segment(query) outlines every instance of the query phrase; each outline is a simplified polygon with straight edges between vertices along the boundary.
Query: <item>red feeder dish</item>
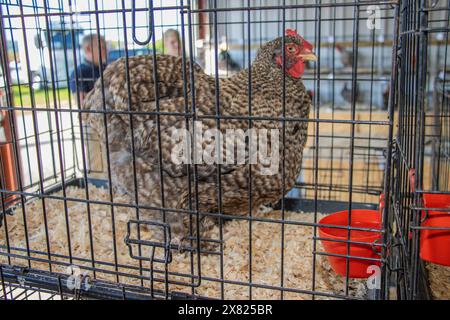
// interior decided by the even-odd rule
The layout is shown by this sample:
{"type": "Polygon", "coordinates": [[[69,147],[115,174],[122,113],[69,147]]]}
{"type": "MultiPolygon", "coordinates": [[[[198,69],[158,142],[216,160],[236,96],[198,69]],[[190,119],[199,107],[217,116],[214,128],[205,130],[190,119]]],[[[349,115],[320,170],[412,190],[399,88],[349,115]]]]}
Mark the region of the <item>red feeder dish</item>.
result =
{"type": "MultiPolygon", "coordinates": [[[[350,226],[356,228],[363,228],[380,230],[378,232],[355,230],[351,230],[349,239],[347,229],[324,227],[319,227],[319,234],[321,238],[331,239],[321,241],[327,254],[350,255],[356,258],[349,258],[349,277],[354,278],[368,278],[372,273],[368,273],[368,268],[373,265],[380,266],[380,262],[378,261],[359,259],[355,257],[379,259],[381,256],[379,247],[373,245],[381,239],[381,228],[382,224],[381,213],[376,210],[364,210],[352,210],[350,226]],[[337,242],[332,240],[357,242],[361,242],[361,244],[350,243],[350,251],[347,250],[347,242],[337,242]]],[[[334,213],[325,217],[320,220],[320,224],[344,227],[349,227],[348,210],[334,213]]],[[[347,257],[327,256],[333,270],[339,275],[346,276],[347,271],[346,266],[347,257]]]]}
{"type": "MultiPolygon", "coordinates": [[[[450,266],[450,230],[428,230],[421,230],[420,237],[420,255],[421,259],[434,263],[447,266],[450,266]]],[[[450,228],[450,211],[424,211],[422,214],[423,221],[421,225],[423,227],[450,228]]],[[[450,209],[450,195],[444,194],[424,194],[423,199],[425,208],[437,208],[450,209]]]]}

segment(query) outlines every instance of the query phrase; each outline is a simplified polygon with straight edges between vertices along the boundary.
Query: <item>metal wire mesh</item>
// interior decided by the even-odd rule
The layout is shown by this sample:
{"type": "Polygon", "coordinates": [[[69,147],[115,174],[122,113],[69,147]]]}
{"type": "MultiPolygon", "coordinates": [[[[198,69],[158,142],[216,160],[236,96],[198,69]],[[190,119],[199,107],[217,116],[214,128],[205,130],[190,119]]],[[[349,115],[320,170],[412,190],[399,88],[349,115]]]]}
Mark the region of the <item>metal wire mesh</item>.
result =
{"type": "MultiPolygon", "coordinates": [[[[416,17],[422,1],[301,1],[297,0],[187,1],[138,1],[4,0],[0,4],[2,78],[1,89],[4,93],[0,109],[4,126],[9,134],[0,143],[2,150],[1,162],[2,176],[0,190],[3,222],[0,252],[3,298],[28,297],[28,287],[40,298],[82,297],[91,298],[227,298],[232,290],[242,290],[244,298],[253,298],[262,292],[276,292],[271,298],[362,298],[351,289],[353,283],[347,273],[340,290],[324,289],[319,285],[320,259],[330,255],[321,248],[318,230],[320,217],[331,212],[361,208],[378,209],[381,194],[387,199],[383,219],[380,263],[381,286],[376,291],[375,298],[387,298],[389,284],[387,262],[403,270],[405,279],[416,274],[408,260],[412,251],[407,237],[413,201],[422,185],[416,185],[416,193],[411,192],[407,173],[410,168],[416,168],[416,183],[421,183],[422,155],[426,154],[424,137],[430,137],[433,158],[431,164],[433,190],[448,190],[448,115],[448,100],[445,77],[434,84],[434,113],[416,128],[415,120],[425,111],[426,54],[419,50],[429,50],[448,61],[448,15],[432,8],[426,11],[431,17],[425,26],[416,17]],[[188,211],[164,207],[154,208],[139,201],[134,143],[130,176],[135,177],[134,193],[125,201],[113,189],[110,145],[95,134],[83,120],[81,81],[75,80],[75,92],[69,90],[72,71],[83,62],[81,40],[85,34],[100,34],[108,40],[109,52],[105,64],[122,56],[126,61],[126,74],[130,73],[129,61],[132,56],[148,54],[154,62],[157,54],[165,52],[163,34],[168,28],[177,28],[181,37],[183,64],[198,62],[215,83],[246,68],[250,68],[260,45],[284,34],[287,28],[295,29],[306,39],[314,44],[319,61],[306,67],[303,81],[312,99],[312,110],[307,118],[293,119],[286,116],[274,119],[282,124],[308,122],[307,142],[303,155],[302,169],[292,190],[281,188],[278,217],[253,216],[250,200],[247,215],[237,217],[220,210],[222,201],[220,165],[211,176],[218,191],[218,212],[203,212],[198,209],[198,166],[187,166],[191,176],[189,194],[192,204],[188,211]],[[142,214],[151,209],[160,209],[164,216],[176,213],[191,219],[190,245],[185,255],[188,268],[181,271],[173,267],[179,262],[168,224],[143,218],[142,214]],[[306,230],[311,248],[309,267],[303,273],[307,283],[302,287],[290,285],[287,256],[292,251],[289,230],[306,230]],[[260,253],[255,245],[259,228],[276,228],[277,256],[273,273],[278,275],[274,283],[256,277],[260,266],[254,256],[260,253]],[[226,251],[224,230],[230,218],[243,224],[241,246],[247,248],[241,279],[228,276],[231,258],[226,251]],[[78,207],[88,222],[84,227],[86,255],[79,255],[70,230],[83,225],[73,218],[73,207],[78,207]],[[196,217],[217,216],[217,233],[207,239],[200,239],[196,217]],[[89,275],[89,289],[82,285],[78,291],[67,289],[67,280],[73,273],[73,264],[89,275]],[[163,231],[165,240],[158,243],[141,235],[143,226],[163,231]],[[55,210],[60,220],[62,250],[56,249],[53,220],[55,210]],[[109,255],[103,257],[96,248],[99,237],[106,237],[111,249],[109,255]],[[403,233],[394,240],[385,231],[394,218],[403,233]],[[388,258],[387,241],[400,242],[397,258],[388,258]],[[112,233],[100,233],[96,226],[101,212],[112,233]],[[370,29],[368,25],[373,5],[377,11],[379,27],[370,29]],[[395,116],[398,105],[398,133],[395,145],[396,158],[392,159],[395,116]],[[217,273],[201,267],[207,259],[216,259],[217,273]],[[25,228],[16,243],[9,226],[25,228]],[[309,213],[309,221],[298,220],[290,211],[309,213]],[[42,247],[34,247],[35,231],[43,236],[42,247]],[[120,220],[122,210],[133,211],[133,219],[120,220]],[[218,290],[206,292],[200,290],[207,283],[213,283],[218,290]],[[201,243],[217,244],[214,250],[201,249],[201,243]],[[103,190],[101,199],[92,195],[98,186],[103,190]],[[444,39],[433,37],[435,33],[444,34],[444,39]],[[413,34],[419,26],[429,28],[413,34]],[[17,285],[19,279],[26,279],[25,285],[17,285]],[[426,31],[431,37],[422,43],[426,31]]],[[[189,68],[181,77],[187,110],[176,115],[191,124],[199,115],[188,107],[196,99],[186,83],[193,82],[195,72],[189,68]]],[[[158,123],[168,116],[157,108],[153,113],[126,110],[120,113],[130,118],[129,130],[133,133],[133,118],[155,115],[158,123]]],[[[248,113],[238,119],[252,124],[266,120],[251,115],[253,90],[250,76],[244,85],[249,87],[248,113]]],[[[217,128],[226,118],[220,112],[220,100],[217,92],[213,108],[218,111],[208,119],[215,121],[217,128]]],[[[106,118],[112,112],[104,110],[90,111],[106,118]]],[[[350,250],[343,254],[349,266],[350,250]]],[[[246,193],[253,194],[251,182],[246,193]]],[[[94,46],[101,46],[98,38],[94,46]]],[[[155,96],[161,95],[156,87],[155,96]]]]}
{"type": "MultiPolygon", "coordinates": [[[[402,16],[401,22],[399,60],[398,131],[395,142],[395,155],[392,190],[393,228],[391,232],[394,236],[393,245],[397,254],[392,256],[393,266],[397,276],[395,280],[398,284],[398,297],[405,299],[415,299],[432,298],[428,286],[424,264],[421,258],[420,236],[424,230],[432,230],[433,227],[426,226],[423,214],[426,210],[423,199],[426,194],[448,194],[448,155],[445,151],[448,147],[448,65],[449,58],[448,45],[449,17],[450,3],[443,1],[404,1],[401,8],[402,16]]],[[[438,210],[446,211],[445,207],[438,210]]],[[[443,226],[442,230],[449,230],[443,226]]]]}

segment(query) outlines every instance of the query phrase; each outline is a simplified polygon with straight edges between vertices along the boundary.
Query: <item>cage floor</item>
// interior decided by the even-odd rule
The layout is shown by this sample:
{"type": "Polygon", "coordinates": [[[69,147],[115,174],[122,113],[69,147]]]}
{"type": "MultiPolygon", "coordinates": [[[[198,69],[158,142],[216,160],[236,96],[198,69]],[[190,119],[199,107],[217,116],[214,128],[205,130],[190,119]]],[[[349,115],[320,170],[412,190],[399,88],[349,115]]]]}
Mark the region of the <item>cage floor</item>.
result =
{"type": "MultiPolygon", "coordinates": [[[[142,275],[139,269],[139,261],[130,257],[129,250],[123,240],[127,231],[127,220],[135,218],[135,209],[123,207],[115,207],[115,224],[117,259],[117,270],[121,275],[117,278],[115,274],[114,251],[110,206],[95,204],[90,204],[92,228],[89,228],[88,216],[85,203],[67,201],[67,207],[73,265],[92,267],[91,245],[88,237],[91,231],[93,240],[92,246],[97,279],[128,284],[150,286],[150,281],[141,279],[149,279],[150,267],[148,262],[142,262],[142,275]]],[[[241,220],[234,220],[226,223],[223,228],[224,247],[222,264],[218,255],[201,255],[201,285],[195,289],[194,294],[214,298],[221,298],[221,273],[227,283],[224,283],[224,299],[249,299],[249,287],[235,282],[249,282],[249,222],[241,220]]],[[[280,224],[254,221],[252,225],[252,281],[255,285],[252,289],[252,298],[280,299],[280,290],[275,289],[281,284],[281,235],[282,229],[280,224]]],[[[285,225],[284,232],[284,288],[311,290],[313,281],[313,228],[309,226],[285,225]]],[[[49,243],[53,271],[67,273],[68,255],[69,251],[64,204],[62,200],[46,199],[45,203],[49,243]]],[[[43,262],[31,261],[32,268],[48,271],[47,245],[41,199],[27,202],[25,210],[31,257],[40,258],[43,262]]],[[[326,294],[315,298],[330,298],[326,295],[345,295],[345,279],[333,273],[325,257],[316,254],[315,271],[315,291],[326,294]]],[[[6,217],[9,242],[11,253],[26,257],[26,251],[17,248],[26,249],[23,210],[17,207],[13,215],[6,217]]],[[[168,266],[168,270],[177,274],[169,274],[169,280],[187,283],[191,282],[191,255],[184,253],[173,253],[173,260],[168,266]]],[[[364,298],[366,294],[365,280],[349,280],[349,297],[364,298]]],[[[109,193],[106,189],[98,188],[91,185],[89,189],[90,200],[109,201],[109,193]]],[[[285,220],[312,222],[314,218],[313,214],[290,212],[285,212],[285,220]]],[[[69,186],[66,190],[66,198],[85,199],[85,189],[69,186]]],[[[284,292],[284,299],[310,299],[312,295],[296,292],[284,292]]],[[[192,290],[189,286],[170,284],[169,290],[191,294],[192,290]]],[[[6,253],[6,231],[3,227],[0,233],[1,252],[6,253]]],[[[159,279],[164,279],[164,265],[155,263],[154,268],[159,279]]],[[[28,266],[27,259],[15,257],[10,259],[13,265],[28,266]]],[[[127,196],[117,195],[113,200],[119,203],[130,203],[127,196]]],[[[276,219],[281,218],[281,211],[273,211],[264,217],[276,219]]],[[[219,237],[219,228],[215,227],[210,237],[219,237]]],[[[7,256],[0,255],[0,263],[8,263],[7,256]]],[[[165,284],[156,282],[154,287],[163,289],[165,284]]],[[[195,257],[193,261],[194,269],[198,270],[195,257]]],[[[54,195],[62,196],[62,191],[54,195]]]]}

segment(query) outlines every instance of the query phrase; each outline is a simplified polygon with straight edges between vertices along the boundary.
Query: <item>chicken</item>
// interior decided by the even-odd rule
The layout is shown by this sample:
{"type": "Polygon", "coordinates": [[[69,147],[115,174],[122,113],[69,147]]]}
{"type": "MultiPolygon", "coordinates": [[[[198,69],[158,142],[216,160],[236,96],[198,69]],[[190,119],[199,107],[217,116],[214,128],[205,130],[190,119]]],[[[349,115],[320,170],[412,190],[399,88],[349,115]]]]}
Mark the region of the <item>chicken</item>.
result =
{"type": "Polygon", "coordinates": [[[353,66],[353,62],[354,56],[352,51],[346,49],[342,46],[338,44],[336,46],[337,51],[341,54],[340,60],[342,64],[343,68],[352,68],[353,66]]]}
{"type": "Polygon", "coordinates": [[[241,69],[238,63],[233,60],[231,56],[227,50],[222,50],[219,52],[218,59],[218,68],[226,71],[231,73],[229,74],[234,74],[241,69]]]}
{"type": "MultiPolygon", "coordinates": [[[[347,81],[344,85],[344,86],[341,91],[341,95],[345,101],[351,104],[353,101],[353,97],[352,84],[348,85],[347,81]]],[[[360,101],[360,92],[359,85],[356,83],[354,95],[355,104],[356,103],[360,101]]]]}
{"type": "MultiPolygon", "coordinates": [[[[134,195],[136,190],[139,205],[147,207],[141,210],[141,220],[164,221],[171,229],[173,247],[183,242],[189,234],[189,211],[198,209],[202,218],[194,233],[207,231],[217,220],[219,213],[230,215],[248,215],[249,203],[254,210],[265,204],[275,204],[293,187],[300,170],[303,150],[306,142],[309,112],[311,101],[300,78],[304,71],[306,61],[317,59],[312,51],[312,45],[292,30],[287,29],[285,40],[285,71],[283,75],[282,41],[281,37],[264,44],[260,49],[251,67],[251,116],[265,120],[251,120],[251,125],[255,130],[266,129],[279,131],[279,136],[268,142],[267,155],[278,145],[279,165],[272,173],[268,171],[273,163],[258,161],[250,166],[249,161],[252,150],[247,139],[241,137],[237,142],[244,143],[246,154],[243,163],[226,163],[219,166],[203,162],[195,166],[173,161],[173,152],[181,143],[172,137],[177,130],[184,129],[192,134],[192,121],[187,130],[185,112],[193,114],[205,129],[220,128],[220,132],[225,133],[230,129],[246,131],[249,127],[248,117],[249,113],[249,70],[242,70],[231,78],[220,79],[217,89],[215,79],[205,74],[198,65],[193,65],[194,75],[194,86],[191,81],[190,64],[186,62],[187,101],[184,96],[183,63],[182,58],[157,54],[155,71],[152,56],[138,56],[129,58],[129,87],[127,83],[126,59],[122,58],[107,67],[103,75],[104,83],[98,80],[93,90],[87,95],[83,108],[90,112],[83,112],[83,118],[99,135],[103,144],[108,140],[111,178],[114,189],[134,195]],[[285,121],[285,143],[283,144],[283,122],[272,119],[283,117],[283,109],[286,117],[304,121],[285,121]],[[158,99],[155,95],[154,70],[158,81],[158,99]],[[285,102],[283,107],[283,76],[285,80],[285,102]],[[220,168],[220,203],[218,185],[218,168],[220,168]],[[285,169],[281,169],[284,154],[285,169]],[[97,111],[107,110],[106,116],[97,111]],[[216,107],[216,89],[219,101],[216,107]]],[[[205,141],[195,142],[194,150],[205,150],[209,143],[205,141]]],[[[221,150],[215,155],[226,153],[221,150]]]]}
{"type": "Polygon", "coordinates": [[[222,37],[221,43],[219,45],[218,59],[217,60],[218,69],[226,72],[226,76],[231,76],[235,74],[239,71],[241,70],[241,66],[235,61],[234,60],[230,54],[228,44],[226,37],[222,37]]]}
{"type": "Polygon", "coordinates": [[[382,110],[388,110],[389,103],[390,91],[390,87],[389,84],[383,92],[383,103],[382,110]]]}

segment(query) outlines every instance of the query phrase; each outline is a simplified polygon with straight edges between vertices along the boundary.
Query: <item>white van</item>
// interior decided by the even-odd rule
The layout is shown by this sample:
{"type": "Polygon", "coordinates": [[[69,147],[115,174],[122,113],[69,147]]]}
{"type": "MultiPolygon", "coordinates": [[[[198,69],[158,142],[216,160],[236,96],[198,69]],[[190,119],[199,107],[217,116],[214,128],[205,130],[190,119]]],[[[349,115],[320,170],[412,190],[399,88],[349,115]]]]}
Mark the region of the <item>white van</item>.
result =
{"type": "Polygon", "coordinates": [[[15,56],[17,61],[11,61],[9,66],[12,84],[21,84],[30,85],[27,68],[28,62],[30,67],[31,84],[35,90],[41,89],[44,87],[52,87],[63,88],[68,87],[68,82],[70,75],[74,68],[74,53],[78,61],[82,58],[80,50],[80,45],[84,32],[82,28],[71,28],[71,23],[57,22],[51,22],[48,30],[44,28],[27,28],[25,32],[26,34],[26,47],[23,32],[21,28],[6,32],[6,36],[11,44],[8,50],[10,56],[15,56]],[[54,77],[52,80],[51,65],[51,61],[53,65],[53,73],[54,77]]]}

